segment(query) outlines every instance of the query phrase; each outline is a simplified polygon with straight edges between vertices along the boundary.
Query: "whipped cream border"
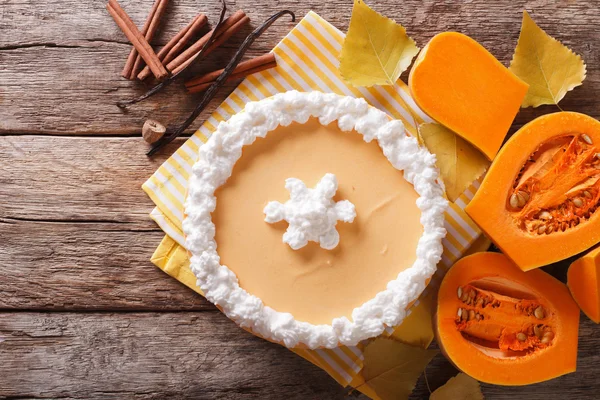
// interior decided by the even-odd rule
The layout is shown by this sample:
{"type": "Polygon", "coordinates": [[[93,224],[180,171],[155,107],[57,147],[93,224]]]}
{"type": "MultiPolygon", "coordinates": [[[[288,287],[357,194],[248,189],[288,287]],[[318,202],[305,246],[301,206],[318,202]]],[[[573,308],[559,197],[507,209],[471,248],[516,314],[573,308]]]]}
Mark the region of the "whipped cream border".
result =
{"type": "Polygon", "coordinates": [[[243,111],[220,123],[216,130],[199,150],[199,158],[192,168],[185,208],[186,217],[183,222],[183,230],[186,236],[186,246],[191,255],[190,266],[197,279],[197,283],[207,299],[216,305],[232,320],[266,339],[281,343],[290,348],[303,345],[309,348],[333,348],[341,345],[356,345],[359,341],[380,335],[387,326],[398,326],[405,317],[409,306],[423,291],[429,278],[434,274],[443,251],[442,239],[445,235],[444,216],[448,203],[438,182],[438,171],[435,165],[436,158],[425,148],[419,146],[416,139],[408,135],[401,120],[391,120],[384,112],[369,106],[365,100],[330,93],[289,91],[255,102],[248,102],[243,111]],[[240,287],[236,274],[225,265],[221,265],[215,240],[215,227],[210,216],[216,207],[215,191],[231,176],[234,165],[241,156],[243,146],[252,144],[258,137],[262,138],[279,126],[287,126],[293,122],[306,123],[310,117],[317,117],[323,126],[336,121],[342,131],[354,130],[362,135],[366,143],[376,139],[384,154],[396,169],[404,171],[404,178],[413,185],[419,195],[416,204],[421,211],[420,221],[424,229],[416,249],[417,258],[411,267],[404,270],[373,298],[353,310],[351,320],[344,316],[333,319],[330,325],[318,325],[296,320],[292,314],[278,311],[264,305],[260,298],[249,293],[240,287]]]}

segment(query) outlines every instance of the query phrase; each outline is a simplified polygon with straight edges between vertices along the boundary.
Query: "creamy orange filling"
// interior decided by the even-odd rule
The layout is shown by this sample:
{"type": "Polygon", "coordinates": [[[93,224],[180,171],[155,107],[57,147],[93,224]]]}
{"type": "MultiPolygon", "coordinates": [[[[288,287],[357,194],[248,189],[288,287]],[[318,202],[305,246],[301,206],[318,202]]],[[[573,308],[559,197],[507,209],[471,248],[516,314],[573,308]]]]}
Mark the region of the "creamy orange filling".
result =
{"type": "Polygon", "coordinates": [[[366,143],[357,132],[341,132],[335,123],[325,127],[312,118],[305,124],[293,124],[287,127],[280,127],[245,148],[228,181],[216,193],[218,206],[212,216],[217,230],[215,236],[222,265],[228,266],[238,277],[240,286],[277,311],[291,313],[297,320],[318,324],[330,324],[333,318],[344,316],[351,318],[352,309],[371,299],[403,270],[411,266],[415,260],[417,243],[423,232],[419,219],[421,214],[416,205],[417,194],[412,187],[385,157],[376,142],[366,143]],[[271,199],[285,203],[290,197],[284,186],[286,178],[296,177],[312,188],[326,172],[336,174],[339,184],[335,200],[349,199],[356,207],[357,216],[353,223],[338,223],[337,228],[340,235],[340,243],[334,250],[325,250],[312,242],[297,251],[281,241],[287,226],[286,222],[271,224],[265,223],[264,207],[271,199]]]}

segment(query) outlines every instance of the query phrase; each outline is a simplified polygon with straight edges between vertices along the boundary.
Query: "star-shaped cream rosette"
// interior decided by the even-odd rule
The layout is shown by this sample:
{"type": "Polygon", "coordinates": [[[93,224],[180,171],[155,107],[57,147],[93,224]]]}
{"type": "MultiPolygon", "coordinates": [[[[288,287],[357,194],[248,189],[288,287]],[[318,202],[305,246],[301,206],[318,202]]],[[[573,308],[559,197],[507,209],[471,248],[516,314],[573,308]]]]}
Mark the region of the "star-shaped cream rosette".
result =
{"type": "Polygon", "coordinates": [[[318,242],[321,248],[329,250],[334,249],[339,243],[340,238],[336,228],[337,222],[341,221],[349,223],[353,222],[356,215],[355,206],[350,201],[346,200],[335,202],[333,198],[337,191],[338,183],[334,174],[326,173],[313,190],[309,188],[299,178],[286,178],[285,187],[290,194],[290,198],[285,204],[273,200],[264,207],[265,221],[269,223],[275,223],[284,220],[290,224],[283,236],[283,242],[288,244],[293,250],[297,250],[307,245],[309,241],[318,242]]]}

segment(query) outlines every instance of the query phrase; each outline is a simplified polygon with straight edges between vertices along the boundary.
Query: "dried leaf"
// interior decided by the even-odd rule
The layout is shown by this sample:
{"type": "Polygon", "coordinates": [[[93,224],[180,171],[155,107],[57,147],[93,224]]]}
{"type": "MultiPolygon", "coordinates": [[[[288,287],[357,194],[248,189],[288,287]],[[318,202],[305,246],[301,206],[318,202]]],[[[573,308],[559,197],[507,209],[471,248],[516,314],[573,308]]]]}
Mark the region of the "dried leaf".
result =
{"type": "Polygon", "coordinates": [[[348,31],[342,48],[339,68],[342,76],[349,83],[356,86],[394,85],[401,75],[409,66],[419,50],[414,41],[406,33],[405,28],[388,18],[383,16],[370,8],[361,0],[355,0],[348,31]]]}
{"type": "Polygon", "coordinates": [[[411,312],[404,320],[401,325],[395,328],[393,335],[395,339],[412,346],[419,346],[426,349],[432,342],[434,337],[433,326],[433,314],[435,306],[435,302],[432,294],[420,296],[418,305],[412,307],[411,312]]]}
{"type": "Polygon", "coordinates": [[[465,140],[450,130],[440,124],[432,123],[427,123],[419,126],[419,132],[426,146],[437,158],[437,165],[440,170],[441,178],[445,186],[447,197],[453,202],[489,167],[490,163],[484,155],[465,140]]]}
{"type": "Polygon", "coordinates": [[[412,392],[419,377],[426,366],[437,353],[437,350],[427,350],[420,347],[415,347],[390,339],[380,337],[368,344],[363,351],[364,357],[364,366],[361,373],[366,382],[362,385],[367,385],[382,400],[395,399],[407,399],[412,392]]]}
{"type": "Polygon", "coordinates": [[[565,95],[569,91],[582,84],[586,76],[586,67],[582,58],[538,27],[526,11],[524,11],[520,36],[509,69],[521,79],[530,85],[528,92],[521,107],[535,107],[545,104],[557,104],[565,95]]]}
{"type": "Polygon", "coordinates": [[[458,375],[452,378],[444,385],[435,390],[430,396],[430,400],[484,400],[484,397],[481,391],[480,385],[478,381],[463,373],[459,373],[458,375]]]}

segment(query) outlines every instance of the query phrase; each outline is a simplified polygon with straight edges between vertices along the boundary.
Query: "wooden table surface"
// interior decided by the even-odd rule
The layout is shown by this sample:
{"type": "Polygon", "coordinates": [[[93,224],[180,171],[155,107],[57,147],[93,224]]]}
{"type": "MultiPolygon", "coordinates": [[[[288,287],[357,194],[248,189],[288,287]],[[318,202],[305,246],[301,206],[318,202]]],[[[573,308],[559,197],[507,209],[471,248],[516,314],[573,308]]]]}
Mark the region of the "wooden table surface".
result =
{"type": "MultiPolygon", "coordinates": [[[[104,0],[0,0],[0,398],[203,398],[337,399],[357,395],[341,387],[323,371],[278,345],[270,344],[243,331],[206,301],[154,267],[148,260],[164,233],[147,217],[153,205],[139,187],[182,142],[180,138],[152,160],[144,155],[147,146],[140,137],[141,124],[149,116],[170,124],[185,118],[199,98],[185,94],[179,85],[123,113],[113,103],[143,92],[145,85],[124,80],[119,75],[131,46],[106,12],[104,0]]],[[[474,37],[508,65],[520,28],[521,12],[525,7],[547,32],[563,41],[586,60],[589,74],[583,86],[568,94],[560,106],[600,118],[600,13],[598,0],[580,1],[533,0],[529,1],[369,0],[370,6],[403,24],[421,46],[439,31],[457,30],[474,37]]],[[[546,383],[516,388],[482,385],[487,399],[599,399],[600,387],[596,371],[599,363],[600,329],[582,315],[578,372],[546,383]]],[[[347,30],[352,1],[229,0],[230,9],[244,9],[256,24],[276,10],[290,8],[300,17],[312,9],[342,30],[347,30]]],[[[213,22],[218,12],[218,1],[172,0],[164,26],[154,44],[162,44],[199,11],[206,13],[213,22]]],[[[271,49],[293,26],[283,18],[255,43],[249,55],[259,55],[271,49]]],[[[457,373],[440,354],[426,370],[432,390],[457,373]]],[[[246,32],[241,32],[198,68],[204,71],[224,65],[246,32]]],[[[139,26],[144,21],[152,0],[122,0],[122,4],[139,26]]],[[[555,107],[522,110],[511,131],[538,115],[555,111],[555,107]]],[[[226,87],[194,126],[223,100],[233,86],[226,87]]],[[[429,391],[421,378],[413,398],[427,398],[429,391]]],[[[563,275],[565,262],[553,270],[563,275]]]]}

